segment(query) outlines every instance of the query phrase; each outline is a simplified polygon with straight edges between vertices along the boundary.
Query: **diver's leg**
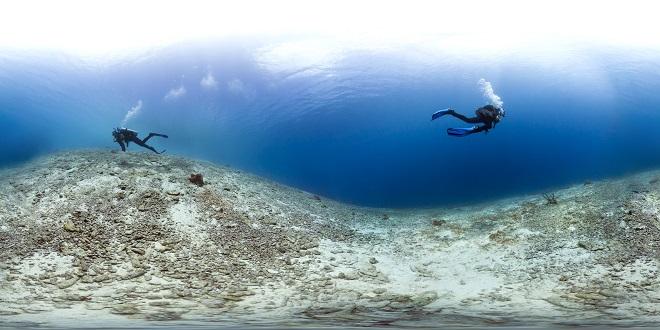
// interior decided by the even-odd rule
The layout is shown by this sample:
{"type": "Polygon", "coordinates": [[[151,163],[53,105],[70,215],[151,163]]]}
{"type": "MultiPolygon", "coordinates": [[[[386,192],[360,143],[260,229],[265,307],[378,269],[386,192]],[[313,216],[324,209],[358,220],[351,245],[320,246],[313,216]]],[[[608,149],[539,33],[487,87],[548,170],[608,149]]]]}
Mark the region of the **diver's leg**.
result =
{"type": "Polygon", "coordinates": [[[155,133],[149,133],[149,135],[145,138],[142,141],[146,143],[151,137],[156,136],[167,138],[168,138],[168,136],[163,134],[155,133]]]}
{"type": "Polygon", "coordinates": [[[479,126],[476,126],[471,129],[461,128],[451,128],[447,129],[447,131],[448,135],[457,136],[461,137],[466,136],[484,131],[486,132],[493,127],[492,124],[487,122],[483,125],[479,126]]]}
{"type": "Polygon", "coordinates": [[[159,154],[159,152],[157,151],[152,147],[146,144],[141,140],[138,138],[136,138],[131,141],[140,146],[148,149],[151,150],[156,153],[159,154]]]}
{"type": "Polygon", "coordinates": [[[158,154],[160,154],[160,152],[156,151],[153,147],[146,145],[144,145],[144,147],[149,149],[155,153],[158,154]]]}
{"type": "Polygon", "coordinates": [[[144,144],[140,144],[141,146],[150,150],[158,154],[160,154],[159,152],[155,150],[156,149],[148,145],[144,144]]]}
{"type": "Polygon", "coordinates": [[[493,127],[491,123],[486,123],[485,125],[479,126],[473,129],[470,134],[478,133],[483,131],[487,131],[486,132],[493,127]]]}
{"type": "Polygon", "coordinates": [[[475,117],[469,118],[461,114],[457,113],[454,111],[450,111],[448,114],[453,116],[467,123],[480,123],[482,122],[480,118],[479,117],[475,117]]]}

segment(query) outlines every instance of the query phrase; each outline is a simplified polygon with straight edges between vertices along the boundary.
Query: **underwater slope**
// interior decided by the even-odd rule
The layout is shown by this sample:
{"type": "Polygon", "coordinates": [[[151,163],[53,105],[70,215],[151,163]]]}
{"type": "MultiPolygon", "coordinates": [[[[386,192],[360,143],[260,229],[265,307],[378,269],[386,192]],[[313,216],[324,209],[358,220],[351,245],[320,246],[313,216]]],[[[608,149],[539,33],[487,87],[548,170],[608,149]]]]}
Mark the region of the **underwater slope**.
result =
{"type": "Polygon", "coordinates": [[[617,180],[589,183],[556,192],[558,204],[549,204],[541,195],[464,208],[415,210],[368,209],[340,204],[228,168],[177,157],[103,151],[77,151],[52,155],[0,173],[0,326],[42,323],[49,325],[137,324],[168,320],[240,322],[287,326],[313,323],[367,325],[510,324],[534,322],[566,323],[577,322],[636,323],[660,321],[660,294],[656,260],[660,242],[660,172],[649,172],[617,180]],[[187,181],[191,173],[202,173],[206,184],[200,187],[187,181]]]}

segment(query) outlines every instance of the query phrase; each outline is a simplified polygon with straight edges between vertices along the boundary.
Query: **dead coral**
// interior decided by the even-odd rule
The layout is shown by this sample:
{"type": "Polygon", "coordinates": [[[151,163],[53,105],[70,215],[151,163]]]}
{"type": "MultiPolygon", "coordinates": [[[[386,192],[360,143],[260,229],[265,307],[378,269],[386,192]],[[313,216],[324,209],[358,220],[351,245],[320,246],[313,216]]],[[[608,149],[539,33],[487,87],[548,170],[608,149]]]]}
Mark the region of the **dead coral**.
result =
{"type": "Polygon", "coordinates": [[[434,219],[436,220],[432,220],[432,226],[434,226],[439,227],[445,224],[446,222],[447,221],[440,219],[441,220],[434,219]]]}
{"type": "Polygon", "coordinates": [[[189,178],[188,179],[190,182],[200,187],[202,187],[204,184],[203,178],[201,174],[197,173],[199,174],[191,174],[189,178]]]}
{"type": "Polygon", "coordinates": [[[555,194],[553,193],[549,194],[543,194],[543,198],[546,200],[546,204],[549,205],[554,205],[558,204],[558,200],[555,194]]]}
{"type": "Polygon", "coordinates": [[[489,235],[489,239],[494,242],[500,244],[510,244],[514,242],[514,241],[511,237],[501,230],[497,230],[489,235]]]}

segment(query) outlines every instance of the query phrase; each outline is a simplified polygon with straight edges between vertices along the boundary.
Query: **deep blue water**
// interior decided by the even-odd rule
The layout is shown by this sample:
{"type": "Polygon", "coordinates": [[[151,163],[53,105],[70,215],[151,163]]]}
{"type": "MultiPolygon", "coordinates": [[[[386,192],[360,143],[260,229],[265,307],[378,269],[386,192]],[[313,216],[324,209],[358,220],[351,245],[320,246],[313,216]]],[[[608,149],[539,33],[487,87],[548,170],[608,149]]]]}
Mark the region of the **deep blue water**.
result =
{"type": "MultiPolygon", "coordinates": [[[[660,54],[657,50],[581,44],[548,45],[544,48],[515,49],[490,55],[444,51],[441,41],[432,51],[422,47],[336,50],[306,56],[305,49],[278,47],[278,43],[291,40],[228,39],[176,45],[98,62],[54,52],[0,50],[0,128],[2,132],[0,166],[10,166],[46,153],[69,148],[120,148],[112,142],[111,129],[119,125],[127,112],[141,101],[142,107],[126,126],[139,131],[143,137],[150,131],[170,134],[169,140],[155,138],[149,143],[172,154],[201,158],[243,169],[324,196],[361,205],[392,207],[436,206],[469,203],[521,194],[544,192],[569,184],[660,167],[660,54]],[[446,136],[445,128],[469,126],[451,118],[430,121],[431,112],[450,106],[467,115],[488,102],[477,83],[482,78],[490,82],[503,101],[508,116],[490,133],[459,138],[446,136]],[[199,83],[210,75],[216,83],[203,86],[199,83]],[[165,97],[170,90],[178,91],[178,96],[165,97]]],[[[131,144],[129,152],[144,151],[131,144]]]]}

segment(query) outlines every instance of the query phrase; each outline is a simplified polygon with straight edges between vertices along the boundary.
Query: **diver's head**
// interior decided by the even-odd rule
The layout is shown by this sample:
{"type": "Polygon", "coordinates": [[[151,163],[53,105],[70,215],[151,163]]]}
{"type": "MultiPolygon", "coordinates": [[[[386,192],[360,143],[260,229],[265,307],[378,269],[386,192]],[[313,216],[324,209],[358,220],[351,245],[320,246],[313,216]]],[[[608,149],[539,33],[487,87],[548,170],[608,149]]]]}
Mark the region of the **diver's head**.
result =
{"type": "Polygon", "coordinates": [[[123,136],[119,128],[115,128],[112,133],[112,135],[115,141],[123,140],[123,136]]]}

